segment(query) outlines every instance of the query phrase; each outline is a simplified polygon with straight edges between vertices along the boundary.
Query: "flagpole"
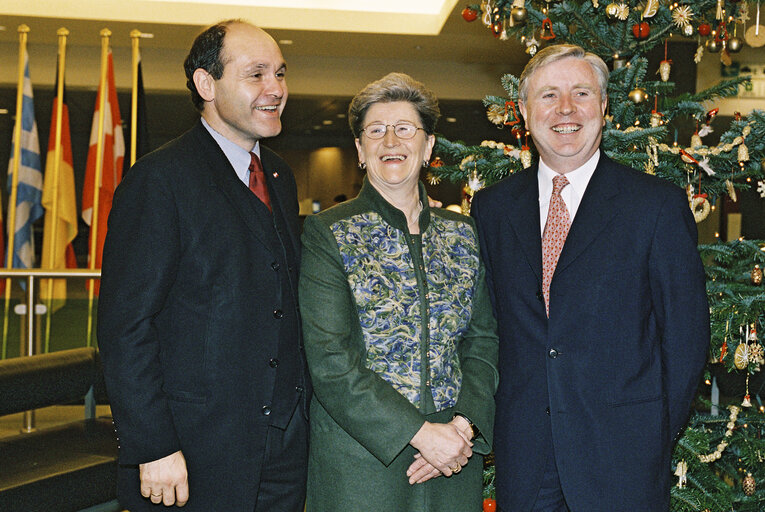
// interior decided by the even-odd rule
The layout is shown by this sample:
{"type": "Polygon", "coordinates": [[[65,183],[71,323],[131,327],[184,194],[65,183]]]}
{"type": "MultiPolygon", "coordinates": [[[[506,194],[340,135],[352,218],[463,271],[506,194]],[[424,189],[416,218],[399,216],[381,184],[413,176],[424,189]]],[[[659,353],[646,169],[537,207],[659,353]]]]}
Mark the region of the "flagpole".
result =
{"type": "MultiPolygon", "coordinates": [[[[8,251],[6,261],[6,268],[13,269],[13,262],[16,225],[16,208],[21,151],[21,138],[23,111],[23,94],[27,40],[30,29],[27,25],[23,24],[18,26],[19,40],[19,56],[16,107],[16,116],[14,128],[13,141],[14,150],[13,155],[12,182],[10,194],[8,222],[8,251]]],[[[2,360],[7,357],[7,341],[9,317],[9,311],[11,288],[11,277],[6,279],[2,348],[2,360]]]]}
{"type": "MultiPolygon", "coordinates": [[[[100,190],[102,182],[103,160],[105,105],[107,92],[107,73],[109,40],[111,33],[110,29],[105,28],[100,31],[101,41],[101,71],[99,91],[99,109],[94,183],[92,212],[90,230],[90,237],[89,270],[95,270],[97,255],[98,221],[100,190]]],[[[86,338],[88,347],[92,346],[93,303],[95,283],[92,277],[89,281],[89,300],[87,334],[86,338]]]]}
{"type": "Polygon", "coordinates": [[[137,121],[138,83],[138,66],[140,59],[139,40],[143,34],[139,30],[135,29],[130,32],[130,36],[132,40],[132,77],[131,110],[131,137],[130,160],[130,167],[134,164],[136,159],[137,145],[137,121]]]}
{"type": "MultiPolygon", "coordinates": [[[[64,95],[64,84],[66,53],[66,39],[69,34],[68,30],[63,27],[57,30],[58,42],[58,50],[56,106],[55,145],[53,175],[53,198],[50,229],[52,243],[49,244],[49,261],[51,265],[55,265],[55,257],[57,245],[57,239],[59,200],[58,188],[59,188],[62,147],[61,147],[64,95]]],[[[46,323],[44,353],[49,352],[50,338],[50,331],[54,280],[49,278],[47,282],[46,315],[46,323]]]]}

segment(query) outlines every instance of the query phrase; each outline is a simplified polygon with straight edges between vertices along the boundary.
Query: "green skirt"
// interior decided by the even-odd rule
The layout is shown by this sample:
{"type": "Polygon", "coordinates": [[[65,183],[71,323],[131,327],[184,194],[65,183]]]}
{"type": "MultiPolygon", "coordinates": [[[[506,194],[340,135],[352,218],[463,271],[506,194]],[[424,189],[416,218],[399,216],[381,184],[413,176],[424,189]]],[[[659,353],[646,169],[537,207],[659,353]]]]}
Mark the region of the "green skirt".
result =
{"type": "MultiPolygon", "coordinates": [[[[312,409],[306,512],[360,512],[364,511],[389,512],[479,512],[482,506],[483,456],[475,453],[460,473],[449,477],[440,476],[421,484],[410,485],[405,471],[414,460],[415,449],[408,445],[387,467],[330,419],[326,412],[317,407],[312,409]]],[[[425,417],[430,422],[448,422],[452,416],[451,409],[425,417]]]]}

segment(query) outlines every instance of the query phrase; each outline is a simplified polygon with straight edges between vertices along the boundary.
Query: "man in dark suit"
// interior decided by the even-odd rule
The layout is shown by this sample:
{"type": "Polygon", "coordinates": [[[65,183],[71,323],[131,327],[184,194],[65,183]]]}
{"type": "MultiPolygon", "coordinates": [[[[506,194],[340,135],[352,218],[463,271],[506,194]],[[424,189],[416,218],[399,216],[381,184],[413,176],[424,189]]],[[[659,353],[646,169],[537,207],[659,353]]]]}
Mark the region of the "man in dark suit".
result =
{"type": "Polygon", "coordinates": [[[138,161],[116,191],[104,252],[98,324],[98,337],[120,450],[119,501],[133,512],[158,509],[156,504],[184,506],[191,511],[303,511],[307,457],[307,405],[310,385],[303,354],[296,293],[299,258],[299,225],[296,186],[291,170],[283,160],[259,143],[260,139],[277,135],[281,129],[280,116],[287,98],[284,59],[275,41],[259,28],[235,19],[211,26],[196,38],[184,65],[192,98],[203,118],[190,131],[138,161]]]}
{"type": "Polygon", "coordinates": [[[667,182],[615,163],[599,150],[605,110],[608,70],[602,59],[573,45],[556,45],[540,51],[526,66],[519,83],[519,107],[541,157],[535,165],[475,194],[473,206],[500,337],[495,445],[498,504],[502,511],[655,512],[668,510],[672,445],[686,421],[705,360],[710,335],[704,273],[696,248],[697,231],[683,190],[667,182]]]}

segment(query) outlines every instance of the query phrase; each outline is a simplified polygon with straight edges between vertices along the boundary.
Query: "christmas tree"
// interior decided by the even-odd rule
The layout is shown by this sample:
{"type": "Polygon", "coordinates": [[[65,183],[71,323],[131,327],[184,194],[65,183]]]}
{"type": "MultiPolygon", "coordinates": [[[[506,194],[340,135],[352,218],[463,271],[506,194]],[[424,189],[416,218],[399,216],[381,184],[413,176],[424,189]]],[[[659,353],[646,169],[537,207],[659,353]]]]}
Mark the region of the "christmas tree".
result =
{"type": "MultiPolygon", "coordinates": [[[[658,176],[687,189],[689,205],[698,223],[704,220],[717,200],[736,201],[737,192],[757,183],[760,196],[765,197],[765,111],[755,110],[745,116],[737,114],[713,144],[710,135],[717,111],[714,101],[735,95],[749,84],[749,76],[734,76],[700,92],[678,94],[672,78],[672,63],[667,57],[668,44],[686,38],[697,43],[694,62],[707,58],[719,59],[726,67],[746,43],[753,47],[765,46],[765,27],[759,24],[759,2],[708,0],[681,2],[649,0],[608,3],[597,0],[561,1],[494,0],[467,6],[462,14],[466,21],[480,20],[498,40],[519,40],[530,56],[546,44],[574,43],[600,56],[613,67],[608,86],[609,104],[601,149],[616,161],[658,176]],[[664,49],[664,59],[653,64],[648,57],[650,51],[664,49]],[[691,133],[687,140],[679,140],[677,133],[691,133]]],[[[678,480],[672,491],[672,512],[731,511],[765,511],[765,408],[762,401],[764,354],[761,334],[765,326],[765,289],[762,284],[765,265],[765,241],[738,240],[699,246],[707,274],[707,290],[710,302],[712,337],[709,363],[705,377],[708,385],[713,379],[728,383],[723,393],[730,403],[720,403],[702,384],[694,413],[673,454],[673,471],[678,480]]],[[[501,141],[484,141],[478,147],[439,138],[428,178],[433,184],[443,179],[464,184],[463,212],[468,213],[473,192],[531,165],[535,150],[517,109],[518,77],[507,75],[500,78],[507,97],[487,96],[484,101],[489,121],[503,128],[501,141]]],[[[485,498],[493,498],[493,467],[489,463],[485,472],[485,498]]],[[[486,510],[497,506],[488,500],[486,510]]]]}

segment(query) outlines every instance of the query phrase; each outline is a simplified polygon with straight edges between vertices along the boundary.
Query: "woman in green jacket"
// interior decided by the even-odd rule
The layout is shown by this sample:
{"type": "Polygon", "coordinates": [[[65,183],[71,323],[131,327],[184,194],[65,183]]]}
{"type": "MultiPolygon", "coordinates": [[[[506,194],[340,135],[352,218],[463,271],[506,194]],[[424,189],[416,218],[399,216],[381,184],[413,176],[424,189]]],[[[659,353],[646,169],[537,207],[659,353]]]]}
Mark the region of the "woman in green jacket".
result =
{"type": "Polygon", "coordinates": [[[435,140],[434,131],[439,112],[434,95],[406,74],[392,73],[366,86],[351,102],[349,120],[358,151],[359,166],[367,172],[359,196],[305,220],[302,264],[299,293],[306,353],[314,387],[311,411],[307,511],[314,512],[374,510],[396,512],[467,512],[481,510],[483,455],[491,451],[498,342],[474,225],[471,218],[429,206],[425,188],[419,180],[420,169],[427,166],[435,140]]]}

